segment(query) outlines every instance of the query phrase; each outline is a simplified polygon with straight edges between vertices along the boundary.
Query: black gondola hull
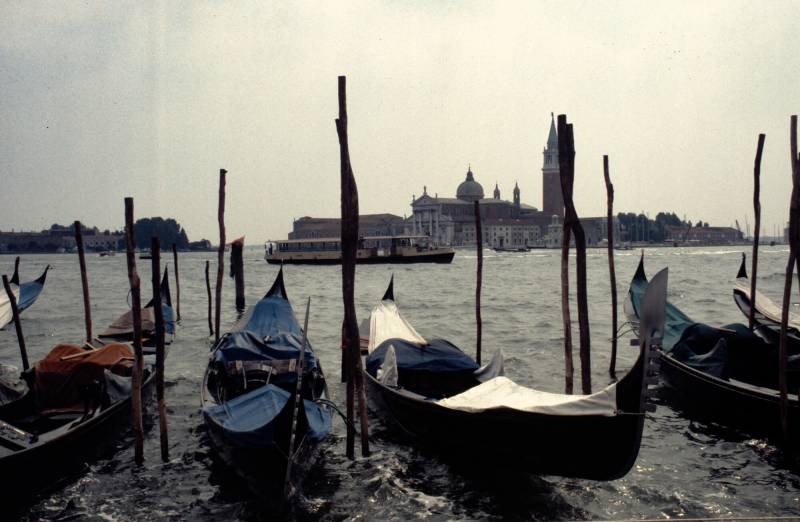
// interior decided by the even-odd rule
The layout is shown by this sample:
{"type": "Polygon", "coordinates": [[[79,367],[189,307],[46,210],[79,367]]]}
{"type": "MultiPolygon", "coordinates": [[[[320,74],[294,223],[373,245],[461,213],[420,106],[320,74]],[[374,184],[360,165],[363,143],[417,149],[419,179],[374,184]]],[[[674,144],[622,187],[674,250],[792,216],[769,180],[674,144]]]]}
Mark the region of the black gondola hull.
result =
{"type": "MultiPolygon", "coordinates": [[[[33,495],[56,485],[65,478],[83,469],[87,463],[113,450],[121,432],[126,432],[131,427],[131,399],[128,397],[100,411],[81,423],[70,423],[50,433],[40,435],[40,442],[29,448],[0,457],[0,474],[3,478],[3,486],[0,490],[0,501],[5,505],[14,506],[28,501],[33,495]]],[[[151,367],[142,388],[143,401],[148,401],[152,395],[154,380],[154,372],[151,367]]]]}
{"type": "Polygon", "coordinates": [[[447,456],[461,457],[496,467],[515,469],[537,474],[600,480],[611,480],[622,477],[630,470],[638,454],[644,418],[643,414],[604,416],[595,415],[579,416],[558,416],[530,413],[507,409],[490,410],[478,413],[448,409],[431,402],[412,398],[382,385],[365,371],[371,407],[387,421],[432,448],[447,456]]]}

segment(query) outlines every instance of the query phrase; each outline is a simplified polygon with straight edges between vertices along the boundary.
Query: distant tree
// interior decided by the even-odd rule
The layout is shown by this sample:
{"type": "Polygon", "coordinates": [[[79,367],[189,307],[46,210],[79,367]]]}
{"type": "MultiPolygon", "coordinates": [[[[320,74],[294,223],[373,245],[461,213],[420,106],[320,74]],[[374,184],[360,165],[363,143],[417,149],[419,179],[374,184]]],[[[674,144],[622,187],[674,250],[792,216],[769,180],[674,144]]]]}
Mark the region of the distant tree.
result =
{"type": "Polygon", "coordinates": [[[152,236],[158,236],[162,249],[166,250],[171,249],[173,242],[181,249],[188,248],[189,242],[186,232],[173,218],[168,218],[154,217],[152,218],[141,218],[134,223],[134,237],[137,248],[142,249],[147,249],[150,245],[152,236]]]}

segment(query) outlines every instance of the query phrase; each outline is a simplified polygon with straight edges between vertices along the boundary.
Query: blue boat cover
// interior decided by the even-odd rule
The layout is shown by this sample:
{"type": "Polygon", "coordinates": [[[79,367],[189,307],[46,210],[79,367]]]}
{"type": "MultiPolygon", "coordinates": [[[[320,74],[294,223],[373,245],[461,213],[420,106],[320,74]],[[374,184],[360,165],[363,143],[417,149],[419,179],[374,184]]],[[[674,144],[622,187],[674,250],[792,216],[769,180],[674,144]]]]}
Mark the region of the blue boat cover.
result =
{"type": "Polygon", "coordinates": [[[366,364],[368,372],[374,376],[382,364],[389,346],[394,346],[398,369],[405,370],[418,370],[436,373],[447,372],[472,371],[477,370],[479,366],[475,361],[450,342],[443,339],[432,339],[427,345],[421,345],[401,339],[394,338],[385,341],[368,355],[366,364]]]}
{"type": "MultiPolygon", "coordinates": [[[[246,322],[220,340],[214,353],[214,361],[225,363],[236,361],[263,360],[279,359],[277,360],[298,359],[303,340],[301,329],[295,317],[289,302],[280,296],[271,296],[261,300],[252,308],[246,322]]],[[[317,366],[317,361],[309,343],[307,341],[304,366],[309,369],[317,366]]]]}
{"type": "MultiPolygon", "coordinates": [[[[224,403],[207,409],[205,413],[216,421],[223,429],[228,439],[240,447],[263,448],[276,444],[279,438],[279,424],[278,419],[284,410],[290,408],[290,393],[274,385],[270,384],[258,388],[224,403]]],[[[303,400],[304,407],[301,411],[307,427],[306,435],[317,442],[323,440],[331,432],[331,416],[313,401],[303,400]]],[[[291,415],[287,410],[286,415],[291,415]]]]}

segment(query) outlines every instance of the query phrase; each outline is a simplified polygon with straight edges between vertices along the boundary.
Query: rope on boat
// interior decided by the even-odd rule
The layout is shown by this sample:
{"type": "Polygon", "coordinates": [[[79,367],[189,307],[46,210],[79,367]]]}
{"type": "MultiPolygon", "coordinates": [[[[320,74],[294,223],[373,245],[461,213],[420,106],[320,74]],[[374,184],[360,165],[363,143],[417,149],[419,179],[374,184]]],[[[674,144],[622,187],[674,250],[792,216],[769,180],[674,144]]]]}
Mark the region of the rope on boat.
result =
{"type": "Polygon", "coordinates": [[[335,403],[328,399],[319,398],[321,399],[315,399],[313,402],[317,404],[325,405],[329,407],[339,414],[345,424],[357,432],[355,426],[347,417],[337,406],[335,403]]]}

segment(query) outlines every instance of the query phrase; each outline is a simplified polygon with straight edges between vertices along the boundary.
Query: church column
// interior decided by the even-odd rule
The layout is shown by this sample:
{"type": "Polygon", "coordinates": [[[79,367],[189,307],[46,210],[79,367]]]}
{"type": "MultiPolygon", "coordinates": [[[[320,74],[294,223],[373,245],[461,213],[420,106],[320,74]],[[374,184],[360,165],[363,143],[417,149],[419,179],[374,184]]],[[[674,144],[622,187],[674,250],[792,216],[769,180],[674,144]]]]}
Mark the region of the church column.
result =
{"type": "Polygon", "coordinates": [[[428,223],[429,227],[428,228],[430,237],[431,236],[433,236],[433,220],[432,211],[430,208],[428,211],[428,223]]]}

